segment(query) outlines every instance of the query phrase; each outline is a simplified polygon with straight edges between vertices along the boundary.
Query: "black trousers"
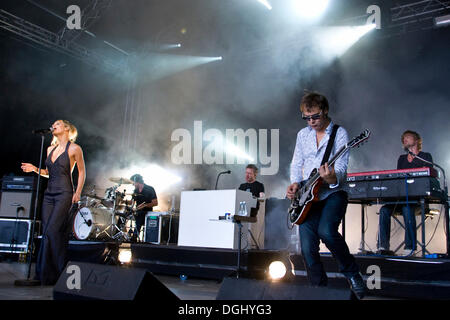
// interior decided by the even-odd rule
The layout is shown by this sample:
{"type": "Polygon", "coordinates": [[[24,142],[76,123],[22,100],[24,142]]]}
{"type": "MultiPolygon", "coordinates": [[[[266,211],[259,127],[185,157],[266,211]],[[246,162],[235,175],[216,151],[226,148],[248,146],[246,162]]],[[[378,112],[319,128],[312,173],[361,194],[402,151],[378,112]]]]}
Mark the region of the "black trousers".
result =
{"type": "Polygon", "coordinates": [[[69,238],[68,225],[69,213],[72,203],[72,192],[63,192],[54,194],[45,193],[43,201],[42,212],[42,220],[43,234],[36,265],[36,279],[40,280],[42,285],[54,285],[67,264],[67,250],[69,238]]]}
{"type": "Polygon", "coordinates": [[[142,228],[145,224],[145,218],[146,214],[150,211],[137,211],[135,217],[136,227],[135,232],[133,236],[136,237],[138,237],[140,233],[142,228]]]}

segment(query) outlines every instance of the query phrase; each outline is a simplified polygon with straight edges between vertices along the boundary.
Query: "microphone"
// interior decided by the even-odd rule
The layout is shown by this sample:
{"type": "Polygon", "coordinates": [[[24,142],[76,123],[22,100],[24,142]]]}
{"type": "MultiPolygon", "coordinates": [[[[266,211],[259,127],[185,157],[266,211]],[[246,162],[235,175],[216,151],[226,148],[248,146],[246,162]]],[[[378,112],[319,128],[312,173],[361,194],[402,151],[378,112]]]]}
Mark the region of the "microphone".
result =
{"type": "Polygon", "coordinates": [[[416,154],[410,151],[408,147],[404,147],[404,151],[408,154],[409,154],[415,157],[418,156],[416,154]]]}
{"type": "Polygon", "coordinates": [[[230,174],[231,172],[231,170],[227,170],[227,171],[220,172],[217,177],[215,186],[215,190],[217,190],[218,181],[220,176],[223,174],[230,174]]]}
{"type": "Polygon", "coordinates": [[[49,127],[51,128],[41,129],[32,130],[33,135],[34,134],[47,134],[53,132],[53,127],[49,127]]]}

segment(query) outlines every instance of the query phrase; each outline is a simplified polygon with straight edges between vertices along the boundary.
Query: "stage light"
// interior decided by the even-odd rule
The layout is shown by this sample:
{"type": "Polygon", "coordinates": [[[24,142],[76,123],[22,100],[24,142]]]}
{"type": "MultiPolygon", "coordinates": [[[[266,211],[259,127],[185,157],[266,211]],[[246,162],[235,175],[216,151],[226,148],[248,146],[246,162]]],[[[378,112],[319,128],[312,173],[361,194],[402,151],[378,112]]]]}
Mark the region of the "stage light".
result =
{"type": "Polygon", "coordinates": [[[161,50],[168,50],[178,48],[182,47],[181,46],[181,44],[179,43],[175,44],[165,44],[159,45],[158,49],[161,50]]]}
{"type": "Polygon", "coordinates": [[[278,280],[282,278],[286,275],[287,269],[283,262],[279,261],[275,261],[271,263],[269,267],[269,276],[270,276],[272,280],[278,280]]]}
{"type": "MultiPolygon", "coordinates": [[[[143,58],[138,56],[133,62],[134,65],[139,66],[138,75],[145,77],[146,81],[153,81],[161,79],[168,76],[206,64],[222,60],[222,56],[215,56],[211,57],[205,56],[190,56],[175,54],[150,52],[143,58]]],[[[172,45],[172,48],[179,48],[172,45]]]]}
{"type": "Polygon", "coordinates": [[[255,160],[254,158],[249,155],[233,144],[229,143],[227,143],[226,148],[225,150],[227,154],[230,154],[235,156],[238,158],[249,160],[250,162],[254,162],[255,160]]]}
{"type": "Polygon", "coordinates": [[[144,183],[149,185],[153,187],[157,194],[167,189],[173,185],[183,180],[180,177],[174,174],[158,165],[154,164],[144,163],[137,163],[139,164],[132,165],[126,169],[114,171],[112,175],[117,176],[128,178],[137,173],[141,175],[144,179],[144,183]]]}
{"type": "Polygon", "coordinates": [[[121,264],[127,264],[131,262],[132,260],[132,254],[131,249],[119,249],[119,252],[118,259],[121,264]]]}
{"type": "Polygon", "coordinates": [[[151,164],[142,168],[141,172],[145,182],[146,181],[152,184],[157,192],[160,192],[166,189],[170,186],[179,182],[183,179],[171,173],[167,170],[155,164],[151,164]]]}
{"type": "Polygon", "coordinates": [[[294,266],[290,258],[288,253],[284,254],[282,254],[278,259],[270,263],[270,264],[267,270],[267,274],[269,279],[273,281],[278,281],[282,279],[289,279],[296,275],[295,274],[294,266]]]}
{"type": "Polygon", "coordinates": [[[264,5],[268,10],[272,10],[272,7],[270,3],[266,0],[258,0],[258,2],[264,5]]]}
{"type": "Polygon", "coordinates": [[[294,11],[298,16],[305,20],[313,20],[317,19],[324,14],[329,4],[329,0],[292,0],[292,3],[294,11]]]}
{"type": "Polygon", "coordinates": [[[323,29],[316,34],[318,39],[317,41],[321,49],[323,55],[328,58],[333,58],[341,56],[352,46],[360,39],[369,32],[376,28],[376,24],[367,24],[369,25],[358,26],[336,27],[331,27],[323,29]]]}
{"type": "Polygon", "coordinates": [[[450,25],[450,15],[444,15],[446,16],[442,16],[434,18],[434,22],[436,27],[442,27],[450,25]]]}

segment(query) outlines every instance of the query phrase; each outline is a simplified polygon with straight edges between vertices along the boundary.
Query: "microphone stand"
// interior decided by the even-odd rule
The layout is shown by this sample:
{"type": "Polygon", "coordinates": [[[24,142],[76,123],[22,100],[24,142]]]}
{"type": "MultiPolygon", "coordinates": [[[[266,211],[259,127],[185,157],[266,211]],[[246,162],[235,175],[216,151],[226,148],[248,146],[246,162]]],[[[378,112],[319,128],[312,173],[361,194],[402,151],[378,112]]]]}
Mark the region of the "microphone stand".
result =
{"type": "Polygon", "coordinates": [[[408,150],[408,153],[420,160],[426,163],[436,167],[440,169],[443,173],[444,187],[445,205],[444,203],[445,211],[445,222],[446,226],[445,230],[446,238],[446,245],[447,253],[446,252],[447,259],[450,255],[450,229],[449,202],[448,187],[446,178],[445,171],[442,167],[435,163],[426,160],[420,157],[412,152],[408,150]]]}
{"type": "Polygon", "coordinates": [[[228,170],[229,171],[220,172],[217,177],[215,186],[215,190],[217,190],[218,181],[220,176],[220,175],[224,174],[228,174],[232,172],[228,170]]]}
{"type": "Polygon", "coordinates": [[[38,175],[36,195],[34,208],[34,212],[29,239],[30,239],[29,248],[29,259],[28,264],[27,279],[15,280],[14,284],[17,286],[37,286],[42,283],[38,280],[30,279],[31,273],[32,258],[34,245],[34,236],[37,214],[38,202],[39,198],[40,188],[40,182],[41,174],[42,160],[44,144],[45,137],[45,133],[41,131],[41,144],[39,164],[38,175]]]}

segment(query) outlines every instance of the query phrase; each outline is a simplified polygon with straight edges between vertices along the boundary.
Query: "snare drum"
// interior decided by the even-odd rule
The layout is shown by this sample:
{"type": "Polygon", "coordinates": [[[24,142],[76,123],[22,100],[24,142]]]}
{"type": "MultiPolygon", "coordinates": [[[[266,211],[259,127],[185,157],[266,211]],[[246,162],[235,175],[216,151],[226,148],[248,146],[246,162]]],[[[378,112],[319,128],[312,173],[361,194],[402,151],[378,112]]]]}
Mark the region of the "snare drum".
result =
{"type": "Polygon", "coordinates": [[[113,213],[109,210],[103,208],[89,207],[81,207],[76,214],[73,225],[73,233],[76,239],[80,240],[97,239],[104,239],[110,237],[110,234],[108,234],[107,229],[111,226],[113,217],[113,213]]]}

